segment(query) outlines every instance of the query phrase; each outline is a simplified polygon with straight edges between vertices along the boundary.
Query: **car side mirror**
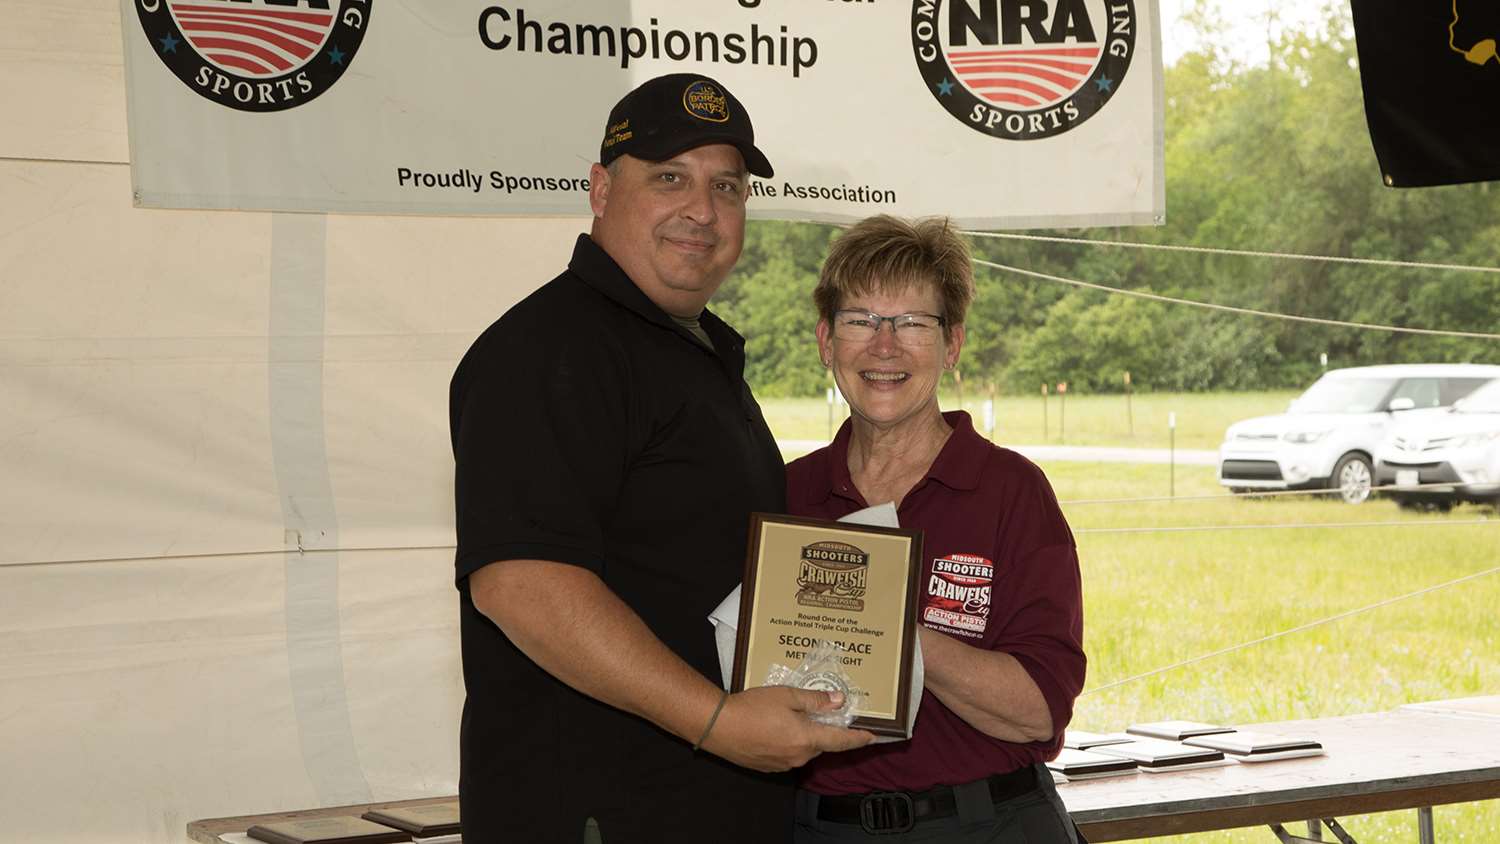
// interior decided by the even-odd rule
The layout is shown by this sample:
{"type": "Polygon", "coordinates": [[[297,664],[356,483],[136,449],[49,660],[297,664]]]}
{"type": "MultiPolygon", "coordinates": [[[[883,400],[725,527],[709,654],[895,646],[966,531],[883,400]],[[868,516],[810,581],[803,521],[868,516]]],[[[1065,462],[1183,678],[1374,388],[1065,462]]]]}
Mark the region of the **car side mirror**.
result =
{"type": "Polygon", "coordinates": [[[1406,397],[1400,397],[1391,400],[1388,405],[1388,410],[1391,412],[1410,410],[1415,408],[1415,402],[1412,398],[1406,397]]]}

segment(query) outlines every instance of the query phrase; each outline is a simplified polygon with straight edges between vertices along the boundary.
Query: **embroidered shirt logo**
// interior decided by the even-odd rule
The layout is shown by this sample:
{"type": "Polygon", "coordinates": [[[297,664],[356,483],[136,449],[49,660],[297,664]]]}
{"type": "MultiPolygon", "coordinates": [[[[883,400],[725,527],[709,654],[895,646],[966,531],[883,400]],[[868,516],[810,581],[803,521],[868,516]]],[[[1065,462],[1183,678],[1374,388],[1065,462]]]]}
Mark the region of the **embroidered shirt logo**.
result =
{"type": "Polygon", "coordinates": [[[990,612],[994,566],[990,560],[981,556],[968,554],[953,554],[934,559],[928,582],[922,617],[925,624],[972,638],[979,638],[985,630],[990,612]]]}

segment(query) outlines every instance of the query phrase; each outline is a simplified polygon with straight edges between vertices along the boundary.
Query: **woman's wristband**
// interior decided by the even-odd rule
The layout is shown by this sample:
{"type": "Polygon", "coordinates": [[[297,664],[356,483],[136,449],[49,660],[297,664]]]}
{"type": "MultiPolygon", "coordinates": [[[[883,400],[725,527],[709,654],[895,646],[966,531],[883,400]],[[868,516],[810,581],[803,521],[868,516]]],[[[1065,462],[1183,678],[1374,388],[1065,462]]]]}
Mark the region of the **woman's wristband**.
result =
{"type": "Polygon", "coordinates": [[[709,735],[729,696],[729,692],[727,690],[722,693],[720,700],[712,713],[702,734],[692,748],[695,752],[700,749],[702,745],[709,735]]]}

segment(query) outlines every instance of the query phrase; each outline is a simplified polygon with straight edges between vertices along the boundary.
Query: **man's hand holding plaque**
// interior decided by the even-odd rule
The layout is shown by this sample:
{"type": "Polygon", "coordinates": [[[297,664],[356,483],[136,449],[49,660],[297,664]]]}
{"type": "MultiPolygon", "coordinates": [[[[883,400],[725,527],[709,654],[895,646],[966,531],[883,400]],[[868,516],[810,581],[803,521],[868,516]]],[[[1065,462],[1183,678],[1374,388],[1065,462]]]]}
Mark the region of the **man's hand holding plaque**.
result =
{"type": "Polygon", "coordinates": [[[801,767],[820,754],[852,750],[872,744],[877,737],[866,731],[830,726],[817,721],[816,716],[839,706],[828,693],[785,686],[754,686],[727,698],[717,725],[702,745],[703,749],[738,765],[760,771],[775,772],[801,767]]]}
{"type": "Polygon", "coordinates": [[[801,664],[794,668],[774,662],[768,671],[763,685],[783,685],[838,694],[842,702],[837,709],[812,713],[809,717],[816,722],[837,727],[849,727],[865,698],[864,692],[856,687],[839,659],[841,652],[832,639],[821,639],[809,651],[801,664]]]}

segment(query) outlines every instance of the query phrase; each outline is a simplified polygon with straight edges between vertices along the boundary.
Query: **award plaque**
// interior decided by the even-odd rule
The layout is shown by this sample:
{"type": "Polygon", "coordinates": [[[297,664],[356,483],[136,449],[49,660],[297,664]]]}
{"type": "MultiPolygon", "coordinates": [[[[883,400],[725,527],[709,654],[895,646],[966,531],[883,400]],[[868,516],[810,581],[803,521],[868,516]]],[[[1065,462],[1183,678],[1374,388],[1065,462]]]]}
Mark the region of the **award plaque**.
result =
{"type": "MultiPolygon", "coordinates": [[[[732,691],[763,685],[772,665],[798,666],[817,640],[833,640],[852,687],[864,694],[851,725],[885,737],[909,737],[913,654],[917,632],[916,599],[922,555],[921,531],[859,525],[757,513],[752,518],[738,624],[732,683],[732,691]]],[[[825,679],[808,687],[829,690],[838,686],[825,679]]]]}

